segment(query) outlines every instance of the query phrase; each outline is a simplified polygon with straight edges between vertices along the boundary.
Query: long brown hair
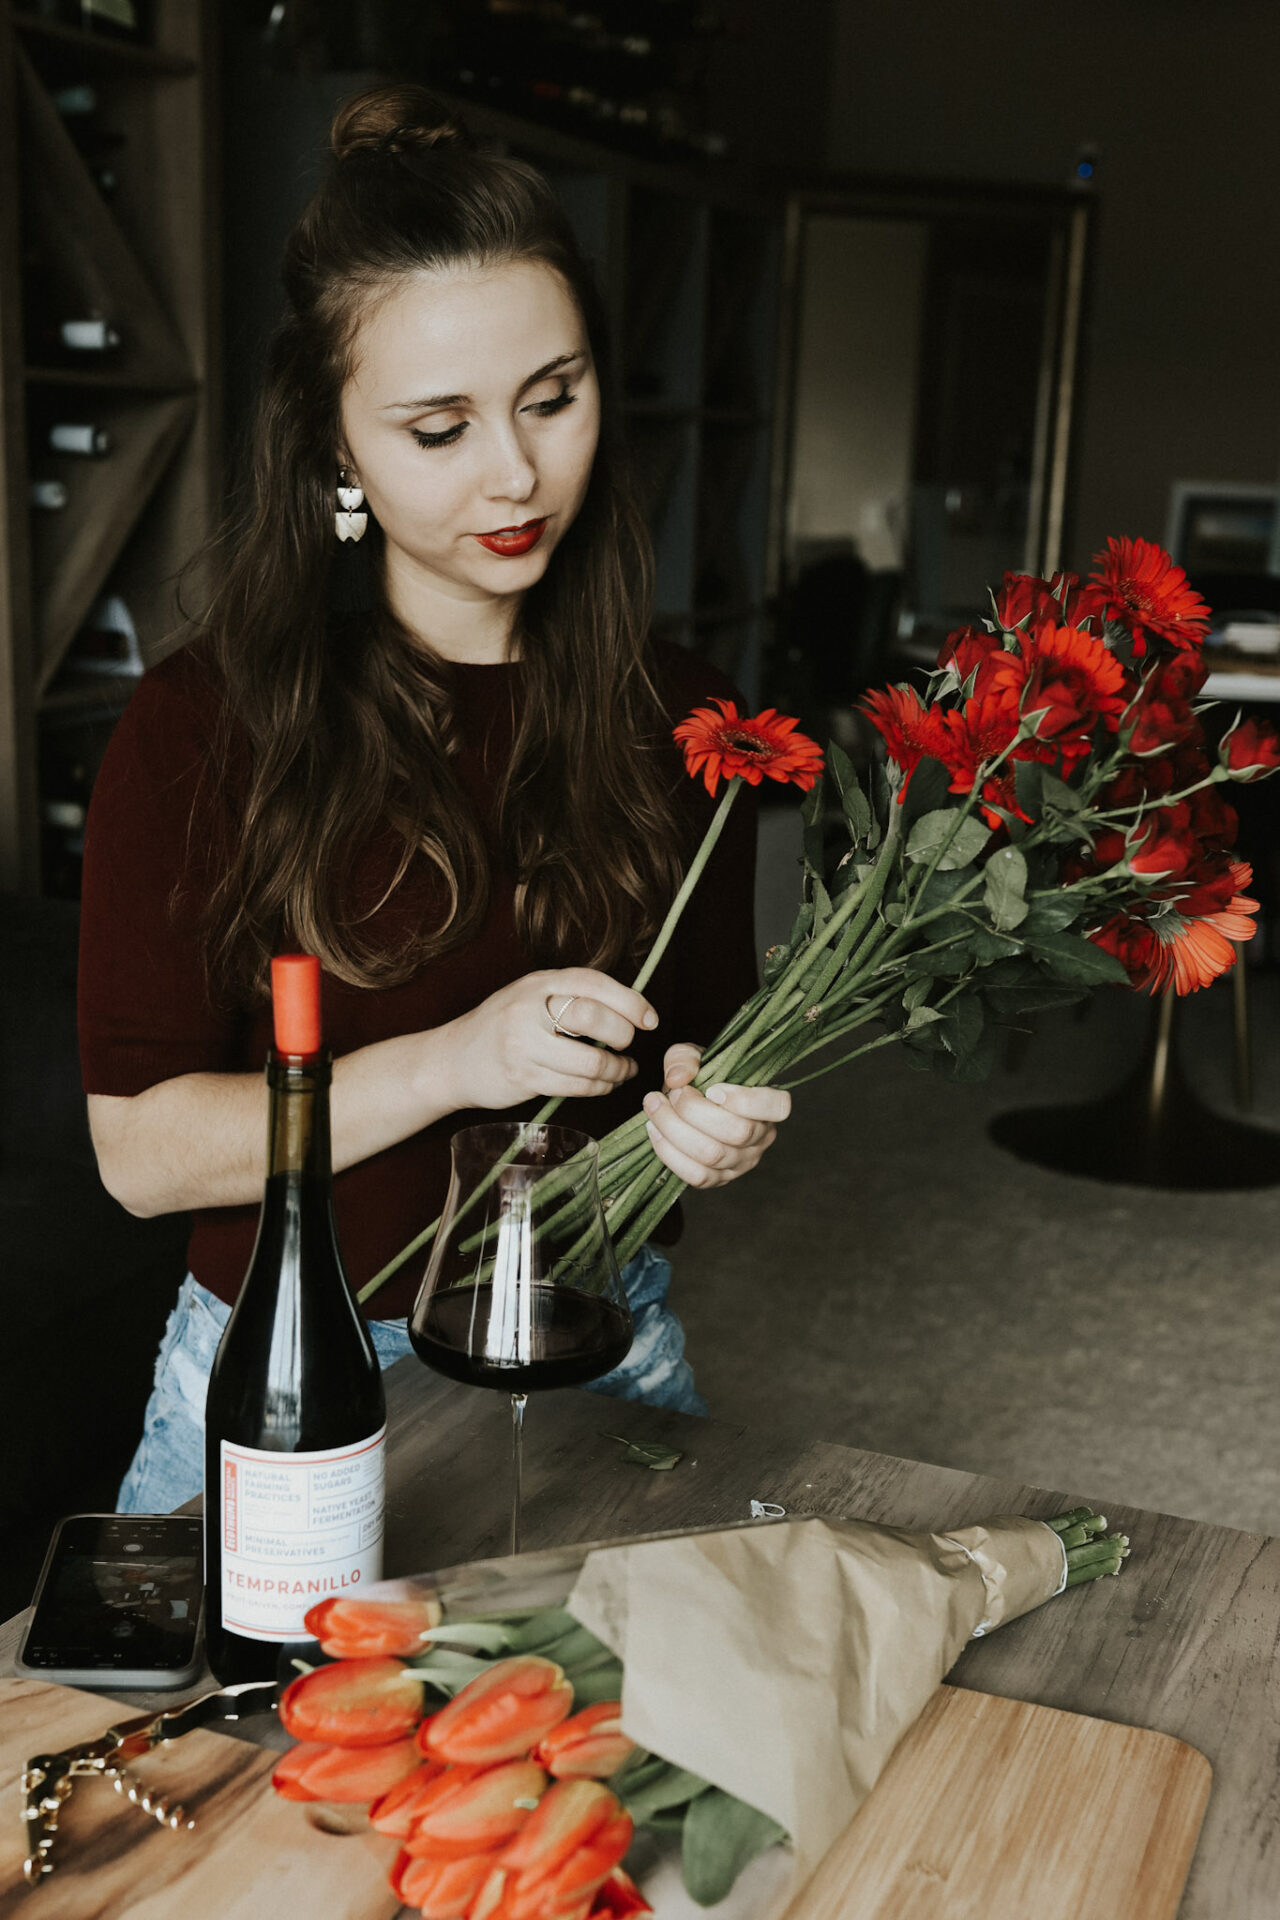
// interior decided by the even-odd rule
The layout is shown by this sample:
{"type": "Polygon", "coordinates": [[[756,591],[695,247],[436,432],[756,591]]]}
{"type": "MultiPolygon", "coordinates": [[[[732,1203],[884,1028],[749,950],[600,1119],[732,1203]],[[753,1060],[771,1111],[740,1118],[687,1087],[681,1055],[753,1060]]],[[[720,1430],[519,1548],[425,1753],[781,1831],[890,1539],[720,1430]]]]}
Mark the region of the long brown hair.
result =
{"type": "Polygon", "coordinates": [[[261,993],[270,955],[285,938],[318,953],[331,973],[357,985],[393,984],[475,933],[487,912],[491,874],[479,824],[451,761],[454,733],[451,667],[402,628],[385,603],[375,522],[361,549],[338,549],[332,526],[341,399],[364,304],[403,272],[531,260],[553,267],[578,303],[601,380],[602,433],[585,501],[542,580],[525,596],[520,615],[522,698],[514,751],[498,802],[499,840],[517,878],[517,930],[538,964],[566,956],[609,966],[653,932],[678,880],[683,850],[657,747],[667,728],[645,661],[653,560],[647,530],[621,473],[614,437],[603,305],[562,210],[546,180],[522,161],[481,150],[426,89],[401,85],[376,87],[346,102],[334,120],[330,173],[291,233],[283,260],[287,309],[272,339],[254,432],[249,485],[206,625],[227,693],[224,747],[239,736],[246,773],[235,839],[211,904],[214,976],[261,993]],[[442,875],[449,904],[441,919],[386,951],[351,904],[360,849],[389,820],[403,841],[393,889],[419,853],[442,875]],[[353,600],[350,576],[364,577],[365,606],[344,616],[340,603],[353,600]]]}

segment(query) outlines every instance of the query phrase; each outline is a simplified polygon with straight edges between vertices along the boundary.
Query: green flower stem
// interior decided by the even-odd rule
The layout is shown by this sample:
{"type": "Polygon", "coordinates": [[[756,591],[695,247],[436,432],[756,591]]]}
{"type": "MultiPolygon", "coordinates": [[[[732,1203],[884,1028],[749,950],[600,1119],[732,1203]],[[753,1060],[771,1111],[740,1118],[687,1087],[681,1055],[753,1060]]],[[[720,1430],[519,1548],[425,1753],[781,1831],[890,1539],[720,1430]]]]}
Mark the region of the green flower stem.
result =
{"type": "MultiPolygon", "coordinates": [[[[734,776],[727,784],[716,811],[646,959],[631,985],[633,991],[641,992],[648,983],[667,948],[696,885],[721,834],[743,781],[742,776],[734,776]]],[[[372,1297],[395,1272],[433,1240],[440,1224],[439,1216],[374,1275],[358,1293],[356,1298],[362,1303],[372,1297]]],[[[528,1128],[545,1124],[563,1103],[564,1095],[547,1100],[525,1124],[528,1128]]],[[[463,1204],[463,1211],[469,1210],[498,1176],[503,1163],[499,1161],[463,1204]]]]}
{"type": "MultiPolygon", "coordinates": [[[[1092,1509],[1086,1506],[1080,1506],[1054,1518],[1045,1521],[1044,1523],[1056,1532],[1063,1533],[1069,1528],[1088,1519],[1102,1519],[1102,1516],[1096,1515],[1092,1509]]],[[[1105,1519],[1102,1524],[1105,1528],[1105,1519]]]]}
{"type": "Polygon", "coordinates": [[[820,1077],[864,1055],[898,1040],[900,1036],[896,1030],[891,1030],[873,1040],[851,1050],[833,1060],[824,1063],[804,1075],[781,1082],[783,1089],[790,1091],[820,1077]]]}

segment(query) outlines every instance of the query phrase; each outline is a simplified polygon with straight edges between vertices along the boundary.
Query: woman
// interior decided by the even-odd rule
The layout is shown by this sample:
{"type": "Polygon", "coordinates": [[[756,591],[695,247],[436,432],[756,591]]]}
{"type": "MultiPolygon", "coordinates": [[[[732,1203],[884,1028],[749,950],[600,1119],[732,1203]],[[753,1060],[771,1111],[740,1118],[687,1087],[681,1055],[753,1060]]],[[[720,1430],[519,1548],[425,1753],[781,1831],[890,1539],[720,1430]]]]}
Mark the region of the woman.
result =
{"type": "MultiPolygon", "coordinates": [[[[137,1215],[192,1209],[191,1270],[164,1341],[142,1446],[121,1492],[126,1510],[164,1510],[199,1488],[203,1391],[218,1336],[249,1260],[261,1190],[270,953],[298,945],[321,955],[333,1072],[332,1111],[337,1229],[358,1288],[438,1212],[447,1182],[449,1135],[483,1114],[562,1094],[565,1121],[601,1134],[636,1106],[639,1076],[654,1149],[689,1185],[718,1185],[755,1165],[789,1104],[776,1089],[693,1089],[699,1050],[754,983],[751,924],[752,822],[740,805],[647,997],[622,986],[660,921],[707,813],[673,755],[671,723],[730,684],[680,650],[647,645],[647,536],[618,477],[607,421],[600,304],[551,189],[523,163],[479,152],[421,88],[384,86],[348,102],[333,125],[334,165],[285,250],[286,314],[272,343],[256,433],[250,502],[200,632],[145,678],[117,730],[97,782],[87,837],[80,988],[82,1062],[95,1148],[106,1187],[137,1215]]],[[[604,1389],[700,1409],[665,1296],[666,1260],[646,1248],[625,1275],[639,1327],[634,1353],[604,1389]]],[[[373,1338],[385,1365],[408,1351],[403,1320],[421,1274],[406,1265],[372,1302],[373,1338]]]]}

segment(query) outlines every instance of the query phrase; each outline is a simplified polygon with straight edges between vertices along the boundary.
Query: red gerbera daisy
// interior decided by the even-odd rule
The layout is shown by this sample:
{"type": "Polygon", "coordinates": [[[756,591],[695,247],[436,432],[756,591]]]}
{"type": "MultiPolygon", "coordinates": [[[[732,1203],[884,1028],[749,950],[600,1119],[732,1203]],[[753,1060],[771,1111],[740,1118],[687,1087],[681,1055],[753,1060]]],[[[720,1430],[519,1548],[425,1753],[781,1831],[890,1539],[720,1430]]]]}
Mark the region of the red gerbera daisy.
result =
{"type": "Polygon", "coordinates": [[[792,782],[807,793],[822,772],[823,753],[815,742],[797,731],[798,722],[770,708],[753,717],[740,715],[734,703],[716,697],[710,707],[696,709],[674,729],[674,739],[683,749],[687,771],[695,778],[701,770],[708,793],[714,797],[720,779],[739,777],[756,787],[765,776],[780,783],[792,782]]]}
{"type": "Polygon", "coordinates": [[[1020,635],[1020,652],[1006,656],[995,671],[993,685],[1020,683],[1020,706],[1025,716],[1037,716],[1036,739],[1061,751],[1069,761],[1088,753],[1094,727],[1100,719],[1111,732],[1117,729],[1128,699],[1124,666],[1099,638],[1078,627],[1044,625],[1020,635]]]}
{"type": "MultiPolygon", "coordinates": [[[[1259,902],[1237,891],[1223,909],[1193,918],[1179,912],[1160,914],[1151,922],[1139,915],[1119,914],[1090,936],[1095,943],[1117,956],[1128,970],[1134,988],[1160,992],[1172,985],[1179,997],[1208,985],[1237,962],[1237,947],[1255,934],[1253,918],[1259,902]]],[[[1238,889],[1251,883],[1252,869],[1244,862],[1229,863],[1230,879],[1238,889]]]]}
{"type": "Polygon", "coordinates": [[[888,754],[905,776],[897,798],[901,801],[905,796],[911,777],[923,757],[940,757],[942,731],[939,714],[925,708],[917,693],[909,687],[897,685],[868,693],[861,705],[885,741],[888,754]]]}
{"type": "Polygon", "coordinates": [[[1096,555],[1090,581],[1100,589],[1105,616],[1123,624],[1133,636],[1138,653],[1144,649],[1147,635],[1162,638],[1179,647],[1200,645],[1209,630],[1210,611],[1203,598],[1188,585],[1186,575],[1161,548],[1140,538],[1110,537],[1106,551],[1096,555]]]}

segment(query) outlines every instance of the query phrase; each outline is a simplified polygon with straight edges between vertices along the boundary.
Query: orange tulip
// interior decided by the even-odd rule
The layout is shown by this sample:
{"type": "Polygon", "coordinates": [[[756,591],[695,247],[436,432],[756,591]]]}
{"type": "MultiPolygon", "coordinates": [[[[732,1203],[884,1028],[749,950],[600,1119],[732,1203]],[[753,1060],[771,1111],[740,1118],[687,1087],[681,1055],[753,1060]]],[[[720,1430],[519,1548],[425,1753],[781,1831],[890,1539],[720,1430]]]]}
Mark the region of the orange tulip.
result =
{"type": "Polygon", "coordinates": [[[420,1746],[429,1756],[457,1762],[487,1765],[507,1759],[522,1758],[571,1712],[573,1691],[560,1666],[540,1656],[522,1655],[496,1661],[468,1684],[424,1727],[420,1746]]]}
{"type": "Polygon", "coordinates": [[[307,1743],[298,1744],[281,1757],[271,1779],[276,1792],[287,1799],[302,1801],[321,1800],[362,1805],[384,1796],[408,1775],[412,1775],[419,1767],[419,1758],[411,1738],[365,1749],[307,1743]]]}
{"type": "MultiPolygon", "coordinates": [[[[445,1770],[442,1762],[422,1761],[408,1774],[370,1805],[370,1820],[375,1829],[404,1841],[415,1823],[417,1799],[422,1790],[445,1770]]],[[[414,1748],[417,1759],[416,1742],[414,1748]]]]}
{"type": "Polygon", "coordinates": [[[620,1867],[615,1867],[600,1887],[594,1898],[592,1909],[593,1914],[611,1916],[611,1920],[631,1920],[632,1916],[652,1914],[653,1910],[629,1875],[620,1867]]]}
{"type": "Polygon", "coordinates": [[[287,1731],[298,1740],[351,1747],[372,1747],[397,1741],[412,1733],[423,1715],[423,1686],[420,1676],[394,1659],[357,1659],[317,1668],[288,1685],[280,1701],[279,1716],[287,1731]]]}
{"type": "Polygon", "coordinates": [[[523,1831],[501,1854],[499,1865],[510,1875],[502,1897],[501,1920],[571,1920],[584,1901],[588,1911],[595,1894],[630,1846],[634,1823],[613,1794],[597,1781],[581,1778],[557,1782],[548,1791],[523,1831]]]}
{"type": "Polygon", "coordinates": [[[483,1769],[467,1766],[452,1766],[425,1787],[416,1801],[415,1822],[406,1840],[406,1850],[416,1858],[455,1859],[507,1845],[528,1823],[548,1782],[544,1771],[532,1761],[519,1760],[483,1769]]]}
{"type": "Polygon", "coordinates": [[[418,1908],[426,1920],[462,1920],[492,1871],[493,1855],[483,1853],[456,1860],[443,1861],[419,1859],[402,1852],[390,1875],[392,1889],[403,1904],[418,1908]]]}
{"type": "Polygon", "coordinates": [[[422,1651],[431,1630],[439,1624],[443,1614],[438,1601],[390,1602],[329,1598],[310,1610],[305,1617],[306,1629],[332,1658],[343,1659],[368,1657],[411,1656],[422,1651]]]}
{"type": "Polygon", "coordinates": [[[533,1755],[555,1778],[582,1776],[604,1779],[617,1772],[636,1750],[635,1743],[620,1730],[621,1702],[605,1701],[586,1708],[564,1721],[542,1740],[533,1755]]]}

